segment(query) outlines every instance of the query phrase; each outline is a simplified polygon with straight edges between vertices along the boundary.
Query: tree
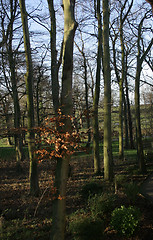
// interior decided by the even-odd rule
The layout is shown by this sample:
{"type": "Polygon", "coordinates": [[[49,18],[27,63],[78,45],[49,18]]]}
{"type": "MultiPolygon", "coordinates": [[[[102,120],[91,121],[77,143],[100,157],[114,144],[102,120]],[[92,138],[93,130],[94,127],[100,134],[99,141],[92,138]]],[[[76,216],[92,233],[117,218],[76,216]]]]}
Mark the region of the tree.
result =
{"type": "Polygon", "coordinates": [[[143,23],[147,16],[147,12],[141,20],[138,27],[138,31],[137,48],[137,63],[136,67],[135,84],[135,109],[136,127],[136,131],[137,149],[137,156],[140,170],[143,174],[146,170],[144,158],[143,147],[141,130],[140,113],[140,78],[142,67],[143,61],[145,60],[146,56],[150,50],[153,44],[153,37],[151,40],[147,48],[142,51],[141,47],[142,35],[142,31],[143,23]]]}
{"type": "Polygon", "coordinates": [[[128,76],[128,57],[130,50],[127,49],[126,52],[125,60],[126,58],[125,63],[125,73],[126,71],[125,76],[125,93],[127,108],[128,121],[129,129],[130,144],[130,148],[133,149],[134,149],[133,133],[133,128],[132,119],[131,110],[129,96],[129,90],[127,78],[128,76]]]}
{"type": "MultiPolygon", "coordinates": [[[[13,100],[14,112],[14,128],[19,129],[21,126],[21,117],[19,100],[17,82],[18,84],[18,80],[16,68],[16,56],[15,51],[13,48],[13,40],[15,32],[14,27],[14,23],[18,16],[18,1],[16,0],[9,0],[9,5],[10,17],[7,29],[7,38],[5,37],[5,40],[2,47],[3,57],[2,55],[2,60],[4,63],[4,56],[8,56],[5,58],[6,62],[8,58],[10,77],[10,93],[13,100]]],[[[14,138],[16,155],[17,166],[17,170],[21,171],[21,166],[20,164],[24,157],[24,155],[22,145],[22,139],[21,134],[16,132],[16,134],[14,134],[14,138]]],[[[5,24],[4,19],[5,19],[6,11],[4,3],[1,1],[2,6],[1,6],[3,11],[2,16],[3,21],[1,21],[1,25],[3,33],[4,37],[5,36],[5,24]]],[[[3,73],[6,72],[5,67],[3,62],[3,73]]],[[[7,80],[7,76],[8,75],[4,74],[5,83],[7,80]]],[[[17,53],[17,50],[19,46],[18,46],[16,50],[17,53]]]]}
{"type": "Polygon", "coordinates": [[[113,176],[113,163],[112,150],[111,131],[111,78],[110,61],[109,42],[109,0],[103,0],[103,64],[104,84],[104,141],[103,145],[104,151],[104,179],[107,180],[112,180],[113,176]]]}
{"type": "Polygon", "coordinates": [[[119,155],[120,159],[122,159],[124,158],[123,137],[123,93],[124,95],[123,88],[123,84],[125,80],[125,51],[123,35],[123,25],[131,9],[133,4],[133,0],[132,0],[130,5],[126,13],[123,16],[123,12],[125,8],[127,1],[125,1],[121,8],[120,19],[120,25],[119,29],[120,37],[121,51],[122,57],[121,55],[122,61],[121,59],[122,65],[122,75],[119,82],[120,96],[119,114],[119,155]]]}
{"type": "MultiPolygon", "coordinates": [[[[127,0],[123,2],[124,3],[119,2],[120,11],[119,13],[119,17],[114,20],[114,24],[116,21],[117,25],[118,31],[116,34],[116,29],[112,26],[114,34],[114,40],[112,37],[113,51],[113,63],[116,76],[118,84],[119,84],[119,94],[120,98],[119,103],[119,158],[123,160],[124,156],[123,133],[123,120],[125,121],[126,131],[126,145],[128,145],[127,138],[127,123],[126,121],[127,119],[125,111],[125,107],[126,107],[125,103],[124,84],[126,88],[126,98],[128,98],[127,92],[128,94],[127,75],[127,71],[126,52],[125,47],[128,42],[126,42],[126,36],[124,32],[124,27],[125,23],[133,5],[133,0],[129,4],[127,0]],[[117,67],[117,56],[116,42],[118,38],[119,35],[120,43],[120,51],[117,51],[120,53],[121,57],[121,64],[120,62],[117,67]],[[123,110],[123,102],[124,104],[124,113],[123,110]],[[130,5],[128,7],[127,4],[128,4],[130,5]],[[118,27],[119,24],[119,29],[118,27]],[[124,114],[124,119],[123,117],[124,114]]],[[[129,113],[129,109],[128,107],[128,111],[129,113]]]]}
{"type": "Polygon", "coordinates": [[[26,65],[27,71],[25,75],[26,88],[27,100],[28,123],[28,147],[30,162],[30,169],[29,173],[30,185],[30,193],[33,195],[38,195],[39,191],[38,175],[37,164],[37,160],[35,156],[35,142],[34,123],[34,114],[33,95],[33,70],[31,54],[30,41],[28,25],[27,15],[25,3],[25,0],[19,0],[22,23],[24,42],[25,53],[26,61],[26,65]]]}
{"type": "Polygon", "coordinates": [[[59,89],[58,72],[58,68],[57,57],[56,40],[56,19],[55,15],[54,4],[53,0],[47,0],[48,2],[50,16],[51,22],[50,38],[51,54],[51,71],[52,89],[52,94],[54,110],[56,115],[57,115],[58,110],[59,106],[59,89]]]}
{"type": "MultiPolygon", "coordinates": [[[[75,0],[63,0],[64,20],[64,32],[63,55],[62,79],[61,105],[61,109],[62,115],[66,117],[62,131],[66,133],[66,132],[71,133],[72,129],[70,118],[68,116],[73,114],[72,95],[72,81],[73,59],[73,51],[74,37],[77,26],[74,15],[75,0]]],[[[64,240],[65,229],[66,213],[65,215],[66,205],[66,186],[68,177],[69,163],[69,156],[67,156],[57,160],[55,180],[55,186],[57,190],[57,195],[61,197],[55,199],[53,205],[53,220],[51,238],[53,240],[64,240]]]]}
{"type": "Polygon", "coordinates": [[[95,89],[93,103],[93,143],[94,161],[94,171],[97,175],[100,171],[100,165],[99,146],[99,133],[98,114],[98,107],[100,91],[100,80],[101,70],[102,52],[102,30],[101,13],[101,9],[100,0],[96,0],[98,1],[95,1],[95,14],[97,18],[98,22],[98,42],[97,59],[97,63],[96,78],[95,89]]]}
{"type": "Polygon", "coordinates": [[[86,112],[87,126],[88,138],[87,145],[85,146],[89,147],[90,146],[91,138],[90,122],[89,109],[88,91],[88,87],[87,72],[87,58],[85,54],[84,46],[84,42],[82,37],[82,33],[81,36],[82,48],[79,47],[77,43],[76,45],[77,47],[82,56],[83,60],[82,66],[84,71],[83,77],[85,88],[85,96],[86,108],[86,112]]]}

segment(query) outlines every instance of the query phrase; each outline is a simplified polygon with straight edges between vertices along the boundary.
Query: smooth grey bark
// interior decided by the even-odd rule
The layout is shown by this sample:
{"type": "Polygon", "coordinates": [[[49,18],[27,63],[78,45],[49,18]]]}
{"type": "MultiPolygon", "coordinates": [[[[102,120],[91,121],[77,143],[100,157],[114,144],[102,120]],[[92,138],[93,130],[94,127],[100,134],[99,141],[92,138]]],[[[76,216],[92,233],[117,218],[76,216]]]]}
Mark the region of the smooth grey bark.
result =
{"type": "Polygon", "coordinates": [[[104,151],[104,179],[107,180],[112,181],[113,177],[113,165],[112,146],[111,126],[111,78],[110,59],[109,39],[109,0],[103,0],[103,65],[104,85],[104,141],[103,145],[104,151]]]}
{"type": "Polygon", "coordinates": [[[26,61],[26,65],[27,71],[25,75],[26,88],[27,102],[27,107],[28,117],[27,115],[28,121],[28,147],[30,163],[29,177],[30,183],[30,194],[33,195],[38,195],[39,193],[38,173],[37,164],[37,160],[35,156],[35,136],[34,129],[33,129],[35,125],[34,120],[34,114],[33,93],[33,70],[31,53],[30,42],[29,32],[28,25],[27,15],[25,3],[25,0],[19,0],[20,8],[22,23],[24,42],[25,55],[26,61]]]}
{"type": "MultiPolygon", "coordinates": [[[[77,26],[74,15],[75,0],[63,0],[64,18],[64,32],[63,55],[63,60],[62,81],[61,104],[61,108],[62,114],[66,117],[64,123],[65,124],[62,131],[66,133],[67,132],[71,133],[72,129],[70,118],[68,116],[73,115],[72,91],[72,82],[73,60],[73,51],[74,37],[77,26]]],[[[58,159],[56,169],[55,184],[57,191],[57,196],[60,196],[60,199],[58,198],[55,199],[53,205],[53,220],[52,227],[51,240],[64,240],[65,238],[66,211],[66,188],[68,176],[69,166],[69,156],[66,156],[61,159],[58,159]]]]}
{"type": "Polygon", "coordinates": [[[95,14],[97,18],[98,22],[98,44],[97,59],[97,63],[96,78],[95,89],[93,101],[93,146],[94,164],[94,172],[97,174],[101,173],[100,172],[100,164],[99,145],[99,130],[98,111],[98,107],[100,91],[100,81],[102,56],[102,28],[101,11],[101,7],[100,0],[97,0],[95,3],[95,14]]]}
{"type": "Polygon", "coordinates": [[[58,72],[58,68],[59,70],[57,59],[56,41],[56,19],[54,7],[54,1],[52,0],[47,0],[49,8],[50,17],[51,23],[50,38],[51,56],[51,74],[52,88],[52,92],[53,104],[56,117],[57,116],[59,107],[59,89],[58,72]]]}

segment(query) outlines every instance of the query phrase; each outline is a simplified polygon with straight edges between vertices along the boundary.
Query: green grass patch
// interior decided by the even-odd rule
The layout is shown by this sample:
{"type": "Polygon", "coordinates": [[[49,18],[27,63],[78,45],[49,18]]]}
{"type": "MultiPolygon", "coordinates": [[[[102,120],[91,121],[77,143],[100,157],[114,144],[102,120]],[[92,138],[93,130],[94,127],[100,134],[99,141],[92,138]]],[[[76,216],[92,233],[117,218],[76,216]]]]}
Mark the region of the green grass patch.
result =
{"type": "MultiPolygon", "coordinates": [[[[7,146],[3,147],[0,147],[0,159],[7,160],[13,160],[11,159],[15,158],[15,150],[14,146],[9,147],[7,146]]],[[[23,147],[23,150],[26,158],[28,155],[28,147],[23,147]]]]}
{"type": "Polygon", "coordinates": [[[0,147],[0,159],[7,160],[11,160],[9,159],[15,158],[15,149],[12,147],[0,147]]]}

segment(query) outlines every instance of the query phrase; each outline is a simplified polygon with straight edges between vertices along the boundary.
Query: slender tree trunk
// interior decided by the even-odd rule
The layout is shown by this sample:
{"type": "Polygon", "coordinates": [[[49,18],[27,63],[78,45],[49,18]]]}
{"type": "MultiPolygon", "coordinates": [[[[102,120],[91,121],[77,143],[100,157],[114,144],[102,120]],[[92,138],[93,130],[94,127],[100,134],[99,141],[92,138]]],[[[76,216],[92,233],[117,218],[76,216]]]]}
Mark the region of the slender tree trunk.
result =
{"type": "Polygon", "coordinates": [[[30,178],[30,193],[33,195],[38,195],[39,191],[38,175],[37,164],[37,160],[35,156],[35,134],[33,129],[34,127],[34,113],[33,94],[33,70],[31,54],[30,41],[28,25],[27,15],[25,3],[25,0],[19,0],[21,15],[23,31],[24,43],[25,52],[26,62],[27,71],[25,75],[26,88],[27,96],[27,102],[28,122],[28,147],[30,163],[29,180],[30,178]]]}
{"type": "Polygon", "coordinates": [[[98,111],[98,107],[100,91],[100,78],[101,70],[102,52],[102,30],[101,13],[100,4],[100,0],[97,0],[97,9],[95,9],[96,14],[95,15],[97,14],[98,26],[98,45],[97,62],[96,81],[94,96],[93,103],[93,144],[94,162],[94,171],[96,174],[100,173],[100,164],[99,145],[99,130],[98,111]]]}
{"type": "MultiPolygon", "coordinates": [[[[64,18],[64,34],[63,57],[63,64],[62,83],[61,104],[62,114],[65,116],[73,115],[72,94],[72,81],[73,59],[73,47],[75,31],[77,27],[77,24],[74,17],[74,12],[75,0],[63,0],[64,18]]],[[[65,157],[65,158],[57,160],[56,173],[55,181],[55,185],[57,189],[57,195],[61,197],[61,199],[55,199],[53,205],[53,218],[51,238],[53,240],[64,240],[65,231],[66,209],[66,186],[68,177],[69,163],[69,157],[65,157]]],[[[71,132],[72,128],[70,119],[68,118],[66,119],[63,131],[66,132],[71,132]]]]}
{"type": "Polygon", "coordinates": [[[88,137],[87,145],[85,146],[89,147],[90,146],[91,138],[90,123],[89,109],[88,94],[88,90],[87,75],[87,64],[86,57],[83,51],[84,68],[84,78],[85,90],[85,94],[86,110],[86,117],[87,121],[88,137]]]}
{"type": "Polygon", "coordinates": [[[122,161],[124,157],[124,153],[123,136],[123,93],[124,95],[123,89],[123,85],[125,77],[125,51],[124,47],[123,32],[123,22],[122,15],[121,13],[120,20],[120,38],[121,48],[122,56],[121,54],[122,70],[122,75],[120,79],[119,86],[119,93],[120,97],[119,106],[119,157],[122,161]]]}
{"type": "Polygon", "coordinates": [[[36,106],[37,120],[37,124],[39,127],[41,123],[40,116],[40,92],[39,87],[41,80],[41,75],[40,66],[39,68],[39,73],[36,86],[36,106]]]}
{"type": "Polygon", "coordinates": [[[3,100],[2,98],[3,111],[5,116],[5,120],[7,129],[7,131],[8,145],[13,145],[12,141],[11,140],[10,133],[11,135],[10,131],[9,116],[8,111],[6,98],[4,98],[3,100]]]}
{"type": "Polygon", "coordinates": [[[123,139],[123,83],[121,79],[120,78],[119,89],[119,97],[120,95],[119,100],[120,98],[119,103],[119,157],[122,161],[124,157],[123,139]]]}
{"type": "Polygon", "coordinates": [[[132,120],[131,111],[129,97],[128,85],[127,78],[127,54],[126,56],[126,66],[125,81],[125,86],[126,96],[125,96],[127,104],[127,108],[128,120],[129,130],[130,144],[130,148],[133,149],[134,149],[133,133],[133,129],[132,120]]]}
{"type": "MultiPolygon", "coordinates": [[[[8,51],[9,61],[11,77],[12,89],[13,98],[14,110],[14,126],[19,132],[21,118],[20,109],[19,101],[18,97],[17,86],[17,82],[15,70],[15,60],[13,57],[12,44],[12,40],[10,39],[9,47],[8,51]]],[[[17,132],[14,137],[15,143],[16,158],[17,164],[17,169],[19,170],[21,169],[21,165],[20,165],[24,155],[23,152],[22,143],[22,139],[21,134],[17,132]]]]}
{"type": "Polygon", "coordinates": [[[54,4],[53,0],[47,0],[48,2],[50,16],[51,22],[50,38],[51,52],[51,74],[52,88],[52,92],[53,104],[56,117],[57,116],[59,105],[59,89],[58,72],[57,56],[56,43],[56,19],[55,15],[54,4]]]}
{"type": "Polygon", "coordinates": [[[124,144],[125,148],[125,149],[129,149],[129,139],[128,126],[127,111],[127,106],[124,92],[123,94],[123,98],[124,106],[124,122],[125,136],[125,146],[124,144]]]}
{"type": "Polygon", "coordinates": [[[144,158],[143,147],[141,131],[140,111],[140,77],[142,68],[142,64],[147,54],[150,50],[153,44],[153,37],[149,44],[145,51],[144,51],[142,55],[141,50],[141,44],[140,46],[142,32],[142,28],[143,22],[146,17],[146,15],[144,15],[144,16],[141,20],[138,29],[138,34],[137,47],[138,51],[137,58],[137,64],[135,82],[135,102],[136,126],[136,130],[137,148],[137,155],[139,166],[140,171],[143,173],[147,170],[146,169],[144,158]]]}
{"type": "Polygon", "coordinates": [[[113,165],[112,148],[111,129],[111,79],[110,60],[109,41],[109,0],[103,0],[103,62],[104,82],[104,141],[103,145],[104,151],[104,179],[107,180],[111,181],[113,178],[113,165]]]}
{"type": "Polygon", "coordinates": [[[22,138],[20,133],[18,132],[20,127],[21,118],[19,101],[17,87],[17,78],[15,70],[15,58],[13,52],[12,46],[13,36],[13,26],[17,9],[17,1],[10,0],[10,21],[8,30],[9,33],[7,39],[8,37],[8,44],[7,42],[5,43],[8,55],[8,58],[10,70],[10,76],[12,87],[12,94],[14,110],[14,127],[17,131],[18,130],[14,136],[15,147],[17,166],[17,170],[21,171],[21,161],[23,160],[24,156],[22,145],[22,138]]]}
{"type": "Polygon", "coordinates": [[[120,35],[121,53],[121,61],[122,65],[121,76],[119,84],[120,97],[119,110],[119,157],[122,161],[124,158],[124,154],[123,137],[123,93],[123,86],[125,79],[125,49],[124,44],[123,29],[124,23],[133,5],[134,0],[132,0],[128,8],[127,12],[123,14],[123,12],[125,9],[127,2],[127,0],[125,0],[122,5],[121,7],[120,20],[120,26],[119,31],[120,35]]]}
{"type": "Polygon", "coordinates": [[[77,47],[83,58],[83,62],[84,74],[84,78],[85,90],[85,94],[86,110],[86,115],[87,123],[88,135],[88,139],[86,147],[89,147],[90,146],[91,138],[90,122],[89,106],[88,95],[88,89],[87,74],[87,61],[84,51],[84,43],[81,35],[82,45],[82,49],[80,49],[80,47],[76,44],[77,47]]]}
{"type": "Polygon", "coordinates": [[[145,172],[146,170],[144,159],[143,147],[141,131],[140,113],[140,81],[141,67],[137,61],[137,67],[135,83],[135,110],[136,126],[136,131],[137,147],[137,155],[139,166],[139,168],[141,172],[145,172]]]}

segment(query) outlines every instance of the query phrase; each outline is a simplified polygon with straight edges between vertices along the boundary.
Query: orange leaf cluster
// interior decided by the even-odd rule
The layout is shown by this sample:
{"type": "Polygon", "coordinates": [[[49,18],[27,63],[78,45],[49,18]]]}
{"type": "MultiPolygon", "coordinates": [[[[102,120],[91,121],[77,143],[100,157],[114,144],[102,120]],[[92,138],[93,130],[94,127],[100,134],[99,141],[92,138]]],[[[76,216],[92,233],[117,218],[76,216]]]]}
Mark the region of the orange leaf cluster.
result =
{"type": "Polygon", "coordinates": [[[72,122],[72,118],[73,117],[60,114],[59,115],[58,117],[48,118],[45,120],[45,124],[39,128],[37,128],[37,137],[38,135],[37,143],[39,143],[40,148],[36,152],[39,161],[47,159],[57,159],[72,155],[79,147],[80,137],[77,131],[73,127],[72,122]],[[70,131],[65,131],[65,124],[66,120],[71,122],[70,127],[71,125],[70,131]]]}

